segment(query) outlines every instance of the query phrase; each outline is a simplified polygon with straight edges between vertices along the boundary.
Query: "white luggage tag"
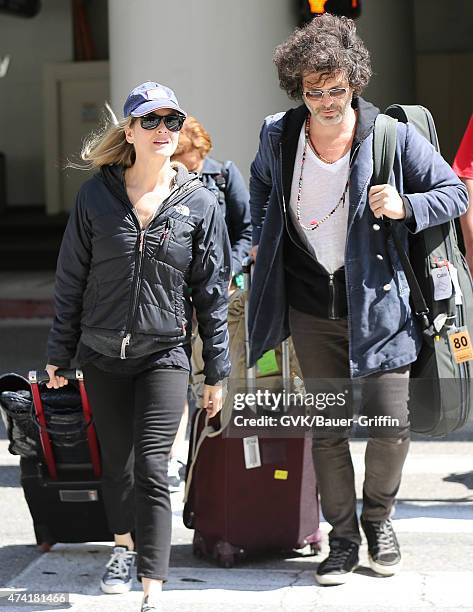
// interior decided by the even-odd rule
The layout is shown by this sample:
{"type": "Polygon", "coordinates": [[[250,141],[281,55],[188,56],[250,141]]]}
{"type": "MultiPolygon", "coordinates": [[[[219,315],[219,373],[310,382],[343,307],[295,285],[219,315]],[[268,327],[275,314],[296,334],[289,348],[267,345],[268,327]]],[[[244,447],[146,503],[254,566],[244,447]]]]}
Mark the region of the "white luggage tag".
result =
{"type": "Polygon", "coordinates": [[[437,333],[440,333],[442,329],[447,321],[448,317],[448,315],[444,313],[440,313],[440,314],[436,316],[433,322],[434,327],[437,333]]]}
{"type": "Polygon", "coordinates": [[[253,436],[249,437],[243,438],[244,455],[245,465],[246,469],[250,469],[254,468],[261,467],[261,461],[259,445],[259,441],[257,436],[253,436]]]}
{"type": "Polygon", "coordinates": [[[455,295],[455,305],[462,305],[463,301],[462,300],[463,295],[461,289],[458,278],[458,270],[452,264],[449,267],[450,274],[454,289],[455,295]]]}
{"type": "Polygon", "coordinates": [[[449,270],[448,266],[443,266],[439,267],[436,267],[431,270],[431,274],[434,286],[434,300],[437,301],[447,299],[451,297],[453,289],[452,285],[452,281],[449,270]]]}

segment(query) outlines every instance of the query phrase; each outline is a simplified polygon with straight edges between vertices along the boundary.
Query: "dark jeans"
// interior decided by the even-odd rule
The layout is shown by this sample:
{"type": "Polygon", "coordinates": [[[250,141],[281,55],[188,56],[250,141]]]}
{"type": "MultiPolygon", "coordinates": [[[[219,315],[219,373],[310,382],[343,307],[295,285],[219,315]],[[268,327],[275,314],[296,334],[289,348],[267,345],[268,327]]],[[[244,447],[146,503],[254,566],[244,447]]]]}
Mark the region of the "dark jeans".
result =
{"type": "Polygon", "coordinates": [[[103,471],[103,495],[110,528],[114,534],[124,534],[135,530],[138,578],[167,579],[171,541],[172,517],[167,477],[168,456],[178,428],[186,398],[188,381],[188,371],[175,369],[149,369],[133,376],[117,375],[105,372],[90,364],[84,367],[84,377],[100,445],[103,471]]]}
{"type": "MultiPolygon", "coordinates": [[[[399,427],[388,429],[381,427],[369,427],[365,459],[362,517],[369,521],[377,521],[389,518],[400,485],[403,465],[408,452],[410,437],[407,406],[410,366],[405,366],[394,370],[374,374],[363,378],[361,383],[362,411],[366,416],[382,415],[400,419],[399,427]]],[[[354,472],[349,445],[349,428],[324,433],[320,428],[313,435],[313,455],[323,515],[332,527],[329,538],[342,537],[357,543],[361,543],[357,514],[354,472]]],[[[311,316],[291,308],[289,317],[291,333],[307,391],[311,392],[311,382],[322,379],[349,379],[348,325],[346,320],[329,320],[311,316]]]]}

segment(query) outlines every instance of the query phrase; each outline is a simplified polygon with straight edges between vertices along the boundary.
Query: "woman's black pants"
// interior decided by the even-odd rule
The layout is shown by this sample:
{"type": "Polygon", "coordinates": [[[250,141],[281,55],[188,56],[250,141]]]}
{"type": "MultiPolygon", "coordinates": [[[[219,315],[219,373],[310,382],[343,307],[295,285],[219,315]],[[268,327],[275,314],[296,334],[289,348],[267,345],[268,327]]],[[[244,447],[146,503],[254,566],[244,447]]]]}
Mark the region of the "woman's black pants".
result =
{"type": "Polygon", "coordinates": [[[139,581],[142,577],[167,580],[171,542],[172,516],[167,477],[168,458],[180,421],[186,398],[188,382],[188,371],[176,369],[150,369],[131,376],[105,372],[90,364],[83,367],[86,387],[90,402],[101,450],[103,491],[104,501],[110,529],[115,534],[124,534],[135,530],[137,557],[137,574],[139,581]]]}

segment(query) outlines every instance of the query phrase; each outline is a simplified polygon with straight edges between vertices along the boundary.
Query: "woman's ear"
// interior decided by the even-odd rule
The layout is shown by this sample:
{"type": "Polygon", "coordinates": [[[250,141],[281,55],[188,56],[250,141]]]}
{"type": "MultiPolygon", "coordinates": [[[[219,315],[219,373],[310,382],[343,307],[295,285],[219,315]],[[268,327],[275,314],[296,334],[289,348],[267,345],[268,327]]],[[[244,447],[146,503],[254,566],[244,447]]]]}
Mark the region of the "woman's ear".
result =
{"type": "Polygon", "coordinates": [[[133,130],[130,125],[130,127],[126,127],[124,130],[125,136],[126,141],[130,144],[133,144],[134,140],[134,137],[133,130]]]}

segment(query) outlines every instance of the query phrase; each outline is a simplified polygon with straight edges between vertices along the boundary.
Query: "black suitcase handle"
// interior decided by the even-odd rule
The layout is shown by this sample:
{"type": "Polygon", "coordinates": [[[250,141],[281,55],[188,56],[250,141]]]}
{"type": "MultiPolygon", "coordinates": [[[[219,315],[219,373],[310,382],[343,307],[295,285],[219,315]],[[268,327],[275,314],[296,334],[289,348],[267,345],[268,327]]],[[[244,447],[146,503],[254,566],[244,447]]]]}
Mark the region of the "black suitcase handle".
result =
{"type": "MultiPolygon", "coordinates": [[[[57,472],[52,445],[49,435],[39,388],[39,383],[49,381],[49,376],[46,371],[38,372],[33,370],[28,373],[28,379],[30,383],[33,399],[34,410],[39,426],[40,437],[44,455],[49,474],[53,480],[57,480],[57,472]]],[[[94,474],[99,479],[101,475],[100,455],[96,433],[94,428],[90,426],[92,423],[92,414],[84,383],[84,379],[82,371],[78,369],[57,369],[56,374],[72,380],[77,380],[79,385],[79,389],[86,428],[86,432],[92,463],[94,474]]]]}
{"type": "MultiPolygon", "coordinates": [[[[83,380],[83,374],[81,370],[77,369],[63,369],[61,368],[55,371],[56,376],[61,376],[70,380],[83,380]]],[[[28,373],[28,379],[30,383],[34,383],[49,382],[49,374],[45,371],[37,371],[33,370],[28,373]]]]}

